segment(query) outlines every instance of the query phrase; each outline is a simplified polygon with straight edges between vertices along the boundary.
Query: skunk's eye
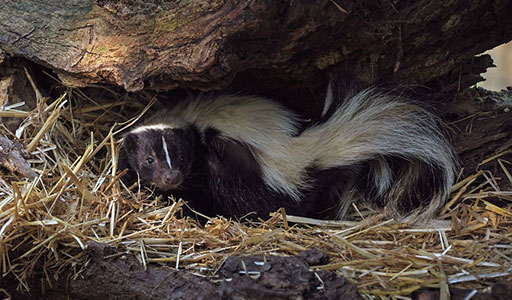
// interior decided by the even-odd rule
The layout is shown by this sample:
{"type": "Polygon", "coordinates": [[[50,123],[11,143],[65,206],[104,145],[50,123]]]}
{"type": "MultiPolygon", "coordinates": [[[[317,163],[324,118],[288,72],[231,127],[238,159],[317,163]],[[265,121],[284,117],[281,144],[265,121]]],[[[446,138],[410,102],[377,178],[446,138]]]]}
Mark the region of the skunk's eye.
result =
{"type": "Polygon", "coordinates": [[[184,161],[184,157],[185,156],[181,155],[180,154],[179,159],[182,163],[184,161]]]}
{"type": "Polygon", "coordinates": [[[152,157],[148,157],[146,160],[146,162],[148,165],[152,165],[154,163],[154,159],[152,157]]]}

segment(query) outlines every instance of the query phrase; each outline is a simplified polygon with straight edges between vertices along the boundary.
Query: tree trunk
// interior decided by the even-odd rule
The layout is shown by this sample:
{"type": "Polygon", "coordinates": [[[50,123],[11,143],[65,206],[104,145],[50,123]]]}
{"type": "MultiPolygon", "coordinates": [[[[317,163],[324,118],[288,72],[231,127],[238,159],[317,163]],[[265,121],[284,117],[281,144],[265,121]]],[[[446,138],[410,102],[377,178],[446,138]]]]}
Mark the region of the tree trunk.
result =
{"type": "Polygon", "coordinates": [[[388,82],[392,81],[428,86],[435,97],[454,93],[476,83],[484,70],[492,64],[488,56],[474,56],[511,39],[512,25],[512,2],[506,0],[468,1],[459,0],[429,1],[352,1],[348,0],[294,1],[255,0],[251,1],[103,1],[0,1],[0,48],[11,55],[22,56],[51,68],[68,84],[81,85],[96,82],[118,84],[131,92],[145,88],[168,89],[179,87],[207,90],[221,89],[228,86],[261,93],[281,90],[285,96],[302,88],[324,87],[328,76],[350,73],[363,83],[388,82]]]}

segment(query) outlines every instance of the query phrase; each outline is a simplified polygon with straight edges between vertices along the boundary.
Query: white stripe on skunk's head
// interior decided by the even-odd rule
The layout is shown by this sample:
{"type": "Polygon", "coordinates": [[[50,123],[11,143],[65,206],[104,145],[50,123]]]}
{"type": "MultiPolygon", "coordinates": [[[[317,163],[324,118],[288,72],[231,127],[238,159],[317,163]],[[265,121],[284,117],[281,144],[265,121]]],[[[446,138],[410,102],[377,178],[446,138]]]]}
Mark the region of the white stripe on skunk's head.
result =
{"type": "Polygon", "coordinates": [[[137,128],[126,134],[124,138],[123,150],[131,170],[138,173],[143,184],[154,186],[160,191],[165,192],[182,188],[191,174],[192,162],[196,161],[197,153],[197,149],[198,135],[192,127],[180,128],[176,129],[164,124],[159,124],[155,125],[145,125],[137,128]]]}
{"type": "Polygon", "coordinates": [[[149,124],[151,125],[146,125],[140,126],[130,131],[130,133],[140,133],[145,131],[154,130],[163,130],[177,128],[167,124],[149,124]]]}
{"type": "Polygon", "coordinates": [[[162,134],[162,140],[163,152],[164,150],[166,160],[168,165],[170,169],[173,169],[172,166],[170,158],[167,144],[164,136],[162,134]]]}

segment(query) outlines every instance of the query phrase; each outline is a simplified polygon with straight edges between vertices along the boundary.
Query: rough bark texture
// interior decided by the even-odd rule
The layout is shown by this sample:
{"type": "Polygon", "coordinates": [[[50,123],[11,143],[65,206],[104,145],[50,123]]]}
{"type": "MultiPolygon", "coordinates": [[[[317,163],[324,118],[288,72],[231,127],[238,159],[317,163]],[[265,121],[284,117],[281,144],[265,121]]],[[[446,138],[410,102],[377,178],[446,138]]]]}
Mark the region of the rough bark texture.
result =
{"type": "Polygon", "coordinates": [[[450,117],[453,121],[451,125],[456,150],[461,160],[461,164],[464,168],[466,175],[473,173],[478,169],[485,169],[492,170],[494,174],[500,174],[504,171],[496,165],[496,161],[479,167],[479,165],[482,161],[494,155],[511,149],[512,143],[512,89],[504,90],[500,92],[491,92],[478,88],[474,88],[466,91],[461,95],[460,100],[447,103],[443,106],[444,113],[451,113],[450,117]]]}
{"type": "MultiPolygon", "coordinates": [[[[41,296],[47,299],[100,299],[105,300],[114,299],[133,300],[156,299],[230,299],[244,300],[273,299],[277,300],[308,299],[361,299],[355,286],[333,272],[317,272],[322,282],[309,269],[306,261],[320,263],[324,260],[311,259],[311,256],[322,257],[316,249],[297,257],[253,257],[232,257],[226,261],[218,277],[209,279],[192,274],[184,270],[178,271],[150,266],[145,271],[133,256],[120,256],[114,249],[102,244],[89,243],[90,260],[86,269],[77,280],[72,280],[67,276],[62,276],[49,287],[44,281],[45,286],[33,290],[33,295],[15,294],[13,299],[36,299],[41,296]]],[[[5,285],[12,293],[14,289],[5,285]]],[[[0,284],[4,283],[0,278],[0,284]]]]}
{"type": "Polygon", "coordinates": [[[28,155],[25,150],[23,146],[19,143],[12,141],[6,137],[0,134],[0,166],[4,167],[13,172],[19,173],[21,175],[31,180],[35,178],[37,175],[31,168],[29,163],[25,159],[28,155]]]}
{"type": "MultiPolygon", "coordinates": [[[[326,254],[316,250],[309,250],[296,257],[267,257],[264,264],[262,257],[233,257],[227,260],[220,272],[220,276],[213,281],[184,271],[158,269],[150,265],[147,270],[143,270],[138,261],[131,257],[119,256],[114,249],[102,244],[89,243],[90,259],[87,269],[74,281],[68,276],[61,276],[48,287],[46,281],[34,281],[33,288],[41,282],[45,285],[32,290],[32,294],[20,293],[15,290],[16,282],[13,278],[0,278],[0,295],[15,300],[50,299],[54,300],[109,299],[137,300],[152,299],[209,299],[264,300],[335,299],[362,299],[354,286],[332,272],[321,271],[316,273],[322,280],[321,283],[309,269],[307,265],[325,263],[326,254]]],[[[501,281],[494,284],[490,293],[478,293],[470,299],[487,300],[503,300],[512,298],[512,286],[510,282],[501,281]]],[[[412,294],[412,300],[428,300],[439,299],[439,291],[423,289],[412,294]]],[[[473,291],[469,290],[450,289],[451,299],[465,299],[473,291]]]]}
{"type": "Polygon", "coordinates": [[[467,1],[463,0],[353,1],[324,0],[320,1],[276,1],[272,0],[232,1],[124,1],[94,0],[12,1],[0,1],[0,48],[11,55],[22,56],[54,69],[69,84],[82,85],[93,82],[114,83],[132,91],[148,88],[170,89],[180,87],[208,90],[224,88],[228,85],[259,92],[283,90],[288,94],[301,88],[324,86],[329,73],[351,73],[364,83],[390,81],[423,85],[433,88],[432,95],[439,92],[451,94],[475,83],[480,75],[491,63],[489,56],[474,57],[482,52],[511,39],[512,25],[512,2],[505,0],[467,1]]]}

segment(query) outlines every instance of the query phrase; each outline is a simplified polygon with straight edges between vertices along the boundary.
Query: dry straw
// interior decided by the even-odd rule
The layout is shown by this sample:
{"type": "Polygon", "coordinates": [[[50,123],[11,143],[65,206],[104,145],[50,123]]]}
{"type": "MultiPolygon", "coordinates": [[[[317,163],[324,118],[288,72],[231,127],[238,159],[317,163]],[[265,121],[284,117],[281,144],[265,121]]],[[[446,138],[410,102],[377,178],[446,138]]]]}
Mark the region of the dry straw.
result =
{"type": "Polygon", "coordinates": [[[431,287],[446,291],[446,285],[475,289],[486,288],[495,278],[512,279],[512,191],[500,191],[500,182],[512,186],[511,165],[505,153],[499,153],[483,162],[480,169],[485,170],[485,164],[495,161],[505,174],[504,178],[496,178],[489,171],[480,171],[456,184],[439,220],[421,228],[415,228],[386,219],[377,213],[360,212],[350,221],[326,221],[290,216],[281,210],[268,219],[251,224],[218,218],[211,219],[205,227],[188,218],[180,218],[182,202],[172,202],[168,205],[138,186],[128,190],[119,180],[120,174],[115,161],[118,151],[120,134],[137,120],[157,101],[149,94],[138,95],[136,99],[99,86],[91,93],[76,89],[66,89],[57,100],[43,98],[34,86],[39,104],[32,112],[4,111],[1,116],[25,119],[16,132],[8,132],[4,127],[1,133],[12,139],[16,136],[31,154],[31,163],[38,176],[34,181],[27,181],[15,174],[2,174],[0,181],[0,266],[3,274],[13,274],[23,289],[29,289],[27,279],[34,274],[36,266],[41,267],[43,279],[49,281],[54,274],[70,268],[78,275],[83,270],[86,260],[84,249],[88,241],[95,241],[124,249],[139,259],[142,266],[162,264],[204,275],[213,274],[230,255],[294,255],[305,249],[318,248],[329,254],[331,258],[328,265],[316,266],[312,270],[333,270],[346,277],[359,287],[362,294],[377,298],[406,295],[422,287],[431,287]]]}

